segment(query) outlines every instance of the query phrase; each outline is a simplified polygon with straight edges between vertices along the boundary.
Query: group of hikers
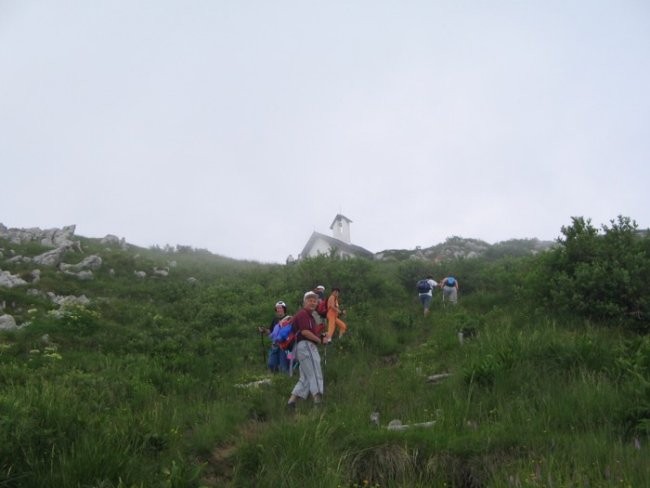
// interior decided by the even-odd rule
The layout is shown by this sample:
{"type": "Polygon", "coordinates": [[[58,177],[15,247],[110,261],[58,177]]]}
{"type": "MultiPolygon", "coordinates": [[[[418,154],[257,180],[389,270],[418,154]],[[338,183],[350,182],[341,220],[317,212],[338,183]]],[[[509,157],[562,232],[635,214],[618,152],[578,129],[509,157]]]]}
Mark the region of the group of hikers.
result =
{"type": "Polygon", "coordinates": [[[347,325],[341,318],[346,312],[340,307],[339,298],[341,290],[337,287],[332,288],[330,295],[326,298],[324,285],[319,285],[312,290],[306,292],[303,297],[302,308],[292,316],[288,314],[287,304],[279,300],[275,305],[275,315],[269,327],[258,327],[259,333],[268,335],[271,341],[271,348],[269,352],[268,367],[272,373],[282,372],[291,374],[295,366],[299,364],[299,379],[292,391],[286,407],[294,411],[298,398],[306,399],[311,395],[315,404],[322,402],[323,388],[323,377],[320,354],[316,345],[321,344],[326,346],[331,344],[338,329],[338,340],[347,332],[347,325]]]}
{"type": "MultiPolygon", "coordinates": [[[[267,335],[271,341],[267,364],[272,373],[291,373],[299,365],[300,376],[292,391],[287,403],[287,408],[291,411],[295,410],[298,399],[306,399],[311,395],[315,405],[321,404],[324,386],[321,358],[317,345],[330,345],[338,329],[338,340],[348,331],[347,325],[341,318],[346,314],[339,304],[340,288],[334,287],[327,298],[324,285],[319,285],[303,294],[302,308],[293,315],[289,314],[285,301],[278,301],[275,305],[275,315],[269,327],[258,327],[264,348],[263,336],[267,335]]],[[[447,276],[438,283],[430,275],[418,281],[417,288],[420,301],[424,308],[425,317],[429,314],[434,291],[439,286],[442,290],[442,301],[457,304],[458,294],[458,280],[452,276],[447,276]]]]}
{"type": "Polygon", "coordinates": [[[439,282],[436,282],[432,276],[428,275],[427,277],[417,282],[417,288],[420,301],[423,307],[425,317],[429,314],[434,291],[439,286],[442,290],[442,299],[443,303],[457,304],[459,287],[457,279],[453,276],[448,276],[444,278],[439,282]]]}

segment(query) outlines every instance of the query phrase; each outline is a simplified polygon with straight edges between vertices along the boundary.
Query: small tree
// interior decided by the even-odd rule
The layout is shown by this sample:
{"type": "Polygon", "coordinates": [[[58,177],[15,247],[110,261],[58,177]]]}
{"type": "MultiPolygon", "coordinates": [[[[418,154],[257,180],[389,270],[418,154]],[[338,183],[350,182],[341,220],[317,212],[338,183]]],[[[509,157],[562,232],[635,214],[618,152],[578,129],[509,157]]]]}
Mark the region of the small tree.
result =
{"type": "Polygon", "coordinates": [[[610,226],[603,225],[600,232],[582,217],[572,217],[572,225],[561,229],[564,237],[558,239],[559,246],[540,258],[538,268],[532,277],[531,283],[546,305],[597,320],[610,321],[615,324],[633,324],[647,329],[650,309],[650,255],[647,235],[641,235],[637,230],[637,224],[628,217],[618,216],[616,220],[610,220],[610,226]]]}

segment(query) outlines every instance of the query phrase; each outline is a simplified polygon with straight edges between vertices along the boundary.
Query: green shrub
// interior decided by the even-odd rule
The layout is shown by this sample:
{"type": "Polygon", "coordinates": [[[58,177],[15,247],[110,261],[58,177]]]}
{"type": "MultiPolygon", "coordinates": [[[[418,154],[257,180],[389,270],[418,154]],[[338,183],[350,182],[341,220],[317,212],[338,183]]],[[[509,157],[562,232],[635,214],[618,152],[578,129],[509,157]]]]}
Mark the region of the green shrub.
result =
{"type": "Polygon", "coordinates": [[[612,220],[610,226],[602,226],[602,233],[592,226],[589,219],[574,216],[571,226],[561,228],[564,238],[559,240],[559,246],[543,255],[531,276],[529,283],[536,293],[535,298],[552,307],[567,313],[576,314],[612,325],[624,325],[631,328],[647,329],[650,306],[650,258],[648,241],[650,237],[638,235],[636,223],[620,215],[616,221],[612,220]]]}

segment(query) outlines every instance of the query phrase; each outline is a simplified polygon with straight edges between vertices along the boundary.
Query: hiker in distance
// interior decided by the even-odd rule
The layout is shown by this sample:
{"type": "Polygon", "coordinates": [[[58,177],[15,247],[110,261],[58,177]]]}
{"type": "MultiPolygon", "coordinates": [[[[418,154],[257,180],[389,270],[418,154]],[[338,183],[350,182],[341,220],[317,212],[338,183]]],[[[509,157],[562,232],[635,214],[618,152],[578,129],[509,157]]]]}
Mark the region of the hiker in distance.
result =
{"type": "Polygon", "coordinates": [[[345,310],[341,309],[339,304],[340,288],[334,287],[327,301],[327,334],[324,342],[329,345],[337,327],[339,330],[338,338],[340,339],[347,331],[347,324],[340,319],[341,316],[345,315],[345,310]]]}
{"type": "Polygon", "coordinates": [[[267,365],[271,373],[277,373],[278,371],[288,373],[289,369],[289,361],[286,352],[280,348],[276,338],[280,328],[280,323],[287,315],[287,305],[282,301],[278,301],[275,305],[275,315],[271,323],[270,327],[258,327],[258,331],[262,334],[268,335],[271,340],[271,347],[269,351],[268,361],[267,365]]]}
{"type": "Polygon", "coordinates": [[[425,318],[429,313],[432,300],[433,296],[433,290],[439,285],[430,274],[427,277],[418,281],[417,286],[417,290],[419,295],[419,299],[423,307],[423,311],[425,318]]]}
{"type": "Polygon", "coordinates": [[[291,411],[295,410],[297,400],[301,398],[306,400],[311,393],[315,405],[320,404],[324,390],[324,384],[321,366],[321,360],[317,345],[322,343],[321,331],[322,327],[316,324],[312,314],[316,307],[319,296],[313,291],[309,291],[304,294],[303,301],[303,308],[293,316],[293,326],[297,334],[296,344],[294,348],[294,353],[300,364],[300,377],[293,389],[286,407],[291,411]]]}
{"type": "Polygon", "coordinates": [[[441,282],[442,289],[443,293],[442,295],[443,303],[448,301],[453,304],[457,304],[458,292],[458,280],[454,277],[450,275],[444,278],[441,282]]]}
{"type": "Polygon", "coordinates": [[[325,296],[325,287],[322,285],[318,285],[313,290],[318,296],[317,307],[312,314],[315,320],[317,325],[321,325],[325,323],[327,312],[327,299],[325,296]]]}

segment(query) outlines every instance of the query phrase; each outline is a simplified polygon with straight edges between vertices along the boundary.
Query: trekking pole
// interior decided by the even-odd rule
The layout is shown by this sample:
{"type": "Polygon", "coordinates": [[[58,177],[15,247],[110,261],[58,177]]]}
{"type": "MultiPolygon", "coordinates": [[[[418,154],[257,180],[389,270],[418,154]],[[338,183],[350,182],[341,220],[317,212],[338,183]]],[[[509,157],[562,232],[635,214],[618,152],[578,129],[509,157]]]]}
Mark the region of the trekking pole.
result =
{"type": "MultiPolygon", "coordinates": [[[[327,362],[327,352],[329,344],[325,344],[324,348],[323,363],[323,368],[326,366],[327,362]]],[[[321,341],[322,343],[322,338],[326,336],[326,334],[325,333],[321,333],[321,341]]]]}
{"type": "Polygon", "coordinates": [[[289,357],[289,370],[288,374],[291,378],[293,376],[294,362],[295,347],[290,350],[288,355],[289,357]]]}
{"type": "Polygon", "coordinates": [[[290,350],[289,355],[290,353],[289,364],[289,376],[291,377],[293,376],[293,372],[296,359],[297,349],[297,339],[300,334],[300,331],[298,331],[295,338],[295,341],[290,350]]]}

